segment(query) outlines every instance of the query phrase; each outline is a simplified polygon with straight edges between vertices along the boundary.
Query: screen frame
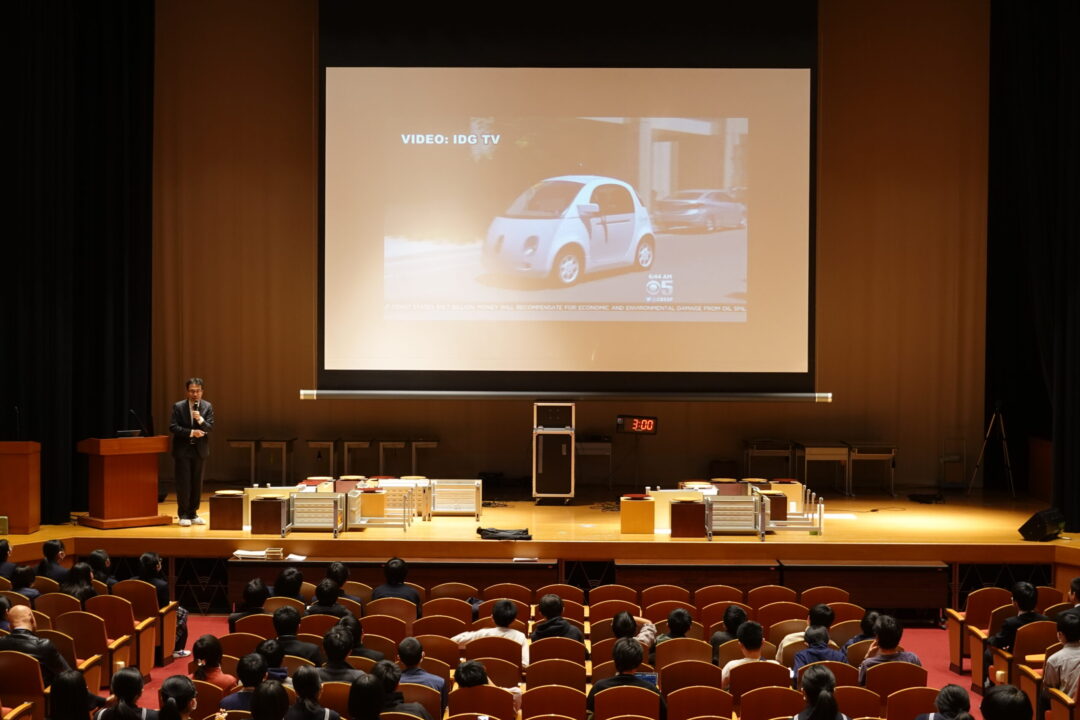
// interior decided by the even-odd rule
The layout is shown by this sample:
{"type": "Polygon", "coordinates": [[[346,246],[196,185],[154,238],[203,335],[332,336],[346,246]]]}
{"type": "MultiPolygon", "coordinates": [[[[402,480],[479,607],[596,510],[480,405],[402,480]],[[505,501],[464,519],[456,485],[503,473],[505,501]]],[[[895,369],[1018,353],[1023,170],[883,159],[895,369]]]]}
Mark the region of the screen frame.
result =
{"type": "Polygon", "coordinates": [[[552,44],[548,28],[517,26],[493,35],[491,26],[462,25],[452,37],[434,31],[443,27],[435,20],[409,19],[410,35],[390,21],[380,22],[348,0],[320,0],[319,7],[317,128],[318,132],[317,180],[318,260],[316,343],[316,392],[370,393],[432,398],[459,395],[486,397],[556,396],[671,397],[721,398],[728,396],[813,393],[816,384],[815,333],[817,162],[817,3],[773,0],[746,7],[724,8],[727,21],[722,28],[695,26],[664,35],[661,48],[643,56],[641,48],[645,38],[656,34],[649,18],[617,28],[577,22],[559,30],[564,42],[552,44]],[[325,366],[325,116],[327,67],[551,67],[796,68],[810,70],[807,260],[808,274],[806,372],[668,372],[373,370],[328,370],[325,366]],[[422,32],[425,21],[431,23],[428,34],[422,32]],[[427,42],[415,43],[415,36],[423,36],[427,42]],[[592,36],[583,37],[587,25],[592,36]]]}

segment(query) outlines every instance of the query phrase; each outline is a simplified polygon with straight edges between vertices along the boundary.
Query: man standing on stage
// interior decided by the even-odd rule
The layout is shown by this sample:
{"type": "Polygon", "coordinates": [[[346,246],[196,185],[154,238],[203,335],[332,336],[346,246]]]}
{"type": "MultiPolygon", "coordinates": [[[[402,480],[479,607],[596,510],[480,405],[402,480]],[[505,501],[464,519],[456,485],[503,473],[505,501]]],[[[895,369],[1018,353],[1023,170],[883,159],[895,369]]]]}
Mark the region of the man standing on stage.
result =
{"type": "Polygon", "coordinates": [[[187,380],[186,385],[187,398],[174,404],[170,424],[170,430],[173,437],[172,450],[174,462],[179,522],[180,526],[204,525],[206,521],[197,514],[200,503],[204,460],[209,454],[209,434],[213,427],[214,420],[212,404],[203,400],[203,379],[195,377],[187,380]]]}

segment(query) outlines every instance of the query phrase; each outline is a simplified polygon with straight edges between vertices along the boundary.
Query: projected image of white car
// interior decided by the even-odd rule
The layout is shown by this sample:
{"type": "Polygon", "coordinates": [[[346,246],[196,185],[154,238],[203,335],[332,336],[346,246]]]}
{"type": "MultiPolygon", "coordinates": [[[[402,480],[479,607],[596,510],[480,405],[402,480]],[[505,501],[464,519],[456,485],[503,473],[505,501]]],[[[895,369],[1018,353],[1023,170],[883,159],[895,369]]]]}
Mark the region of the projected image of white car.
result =
{"type": "Polygon", "coordinates": [[[524,191],[505,212],[494,219],[489,227],[483,249],[484,266],[490,272],[549,278],[557,286],[571,286],[582,280],[587,273],[630,266],[643,271],[653,266],[656,244],[648,212],[631,186],[615,178],[591,175],[567,175],[545,179],[524,191]]]}

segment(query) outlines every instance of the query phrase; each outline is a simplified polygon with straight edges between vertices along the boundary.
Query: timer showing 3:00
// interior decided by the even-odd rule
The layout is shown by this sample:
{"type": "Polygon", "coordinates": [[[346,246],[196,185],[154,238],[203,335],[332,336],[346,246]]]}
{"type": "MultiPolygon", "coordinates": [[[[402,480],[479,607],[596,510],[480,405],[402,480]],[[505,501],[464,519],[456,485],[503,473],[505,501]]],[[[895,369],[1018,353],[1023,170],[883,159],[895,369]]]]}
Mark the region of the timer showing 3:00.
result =
{"type": "Polygon", "coordinates": [[[620,433],[641,434],[656,434],[658,429],[658,421],[657,417],[629,415],[619,415],[616,419],[616,431],[620,433]]]}

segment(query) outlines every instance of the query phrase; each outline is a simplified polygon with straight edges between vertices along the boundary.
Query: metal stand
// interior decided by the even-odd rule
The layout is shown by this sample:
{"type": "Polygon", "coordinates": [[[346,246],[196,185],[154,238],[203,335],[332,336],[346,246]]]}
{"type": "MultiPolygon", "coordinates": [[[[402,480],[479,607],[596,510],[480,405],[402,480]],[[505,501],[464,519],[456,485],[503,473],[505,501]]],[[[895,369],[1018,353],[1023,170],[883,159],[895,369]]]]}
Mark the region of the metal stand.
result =
{"type": "Polygon", "coordinates": [[[973,492],[974,483],[981,465],[991,435],[996,423],[1000,429],[1000,440],[1004,462],[1009,482],[1011,497],[1016,498],[1015,488],[1012,471],[1003,414],[999,403],[998,403],[990,420],[978,458],[968,485],[967,493],[969,496],[973,492]]]}

